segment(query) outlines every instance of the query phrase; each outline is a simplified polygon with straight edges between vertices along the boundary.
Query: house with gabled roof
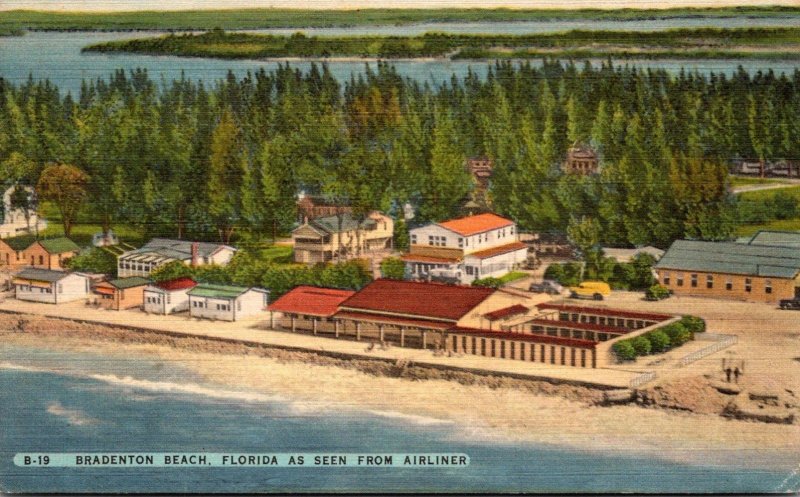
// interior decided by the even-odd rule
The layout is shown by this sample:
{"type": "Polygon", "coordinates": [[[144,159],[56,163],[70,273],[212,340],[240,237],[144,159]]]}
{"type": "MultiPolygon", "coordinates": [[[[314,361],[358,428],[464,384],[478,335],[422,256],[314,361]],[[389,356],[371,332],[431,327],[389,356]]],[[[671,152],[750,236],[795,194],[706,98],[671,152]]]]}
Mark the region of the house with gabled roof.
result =
{"type": "Polygon", "coordinates": [[[40,239],[35,241],[25,249],[24,253],[25,265],[55,270],[61,270],[65,269],[64,262],[68,259],[77,255],[80,251],[80,247],[70,239],[65,237],[60,237],[49,239],[40,239]]]}
{"type": "Polygon", "coordinates": [[[25,268],[14,276],[12,282],[15,292],[15,298],[20,300],[54,304],[58,304],[86,298],[90,293],[90,278],[85,275],[78,273],[37,268],[25,268]]]}
{"type": "Polygon", "coordinates": [[[527,261],[528,246],[519,241],[517,226],[515,222],[492,213],[484,213],[427,225],[410,230],[410,248],[408,253],[401,257],[406,264],[406,274],[408,279],[421,280],[437,280],[467,284],[477,279],[488,277],[500,277],[527,261]]]}
{"type": "Polygon", "coordinates": [[[144,312],[165,315],[189,310],[189,299],[188,292],[198,284],[192,279],[187,277],[183,277],[170,280],[158,282],[147,286],[144,291],[144,312]]]}
{"type": "Polygon", "coordinates": [[[120,310],[141,307],[144,301],[143,296],[145,287],[151,282],[148,279],[140,277],[126,277],[99,282],[95,285],[92,290],[97,297],[97,303],[104,308],[114,310],[120,310]]]}
{"type": "Polygon", "coordinates": [[[269,293],[267,289],[200,283],[188,290],[190,317],[227,321],[234,321],[261,313],[267,309],[269,293]]]}
{"type": "Polygon", "coordinates": [[[777,241],[773,236],[757,235],[747,243],[680,240],[675,241],[656,265],[655,269],[660,283],[676,294],[771,303],[800,296],[800,250],[784,237],[777,241]]]}
{"type": "Polygon", "coordinates": [[[311,264],[323,262],[344,261],[391,248],[394,228],[393,219],[376,211],[371,213],[360,221],[348,213],[308,220],[292,232],[295,262],[311,264]]]}
{"type": "Polygon", "coordinates": [[[180,261],[187,265],[196,266],[216,264],[217,265],[225,265],[232,259],[236,252],[236,248],[224,244],[157,238],[153,238],[141,248],[125,252],[118,257],[118,276],[123,277],[137,276],[148,277],[153,270],[161,266],[174,261],[180,261]]]}

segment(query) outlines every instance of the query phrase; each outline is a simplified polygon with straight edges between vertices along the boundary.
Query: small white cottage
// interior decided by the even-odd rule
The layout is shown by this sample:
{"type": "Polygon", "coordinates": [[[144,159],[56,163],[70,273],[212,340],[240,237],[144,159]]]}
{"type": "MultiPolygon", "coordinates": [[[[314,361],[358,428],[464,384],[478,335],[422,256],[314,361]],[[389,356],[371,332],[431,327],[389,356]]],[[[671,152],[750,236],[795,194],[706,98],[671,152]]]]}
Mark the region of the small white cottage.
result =
{"type": "Polygon", "coordinates": [[[233,321],[265,311],[268,304],[269,291],[264,289],[222,285],[216,285],[200,283],[188,291],[190,316],[194,317],[226,321],[233,321]]]}
{"type": "Polygon", "coordinates": [[[188,292],[198,284],[192,279],[187,277],[183,277],[153,284],[146,287],[144,291],[144,312],[165,315],[189,310],[189,299],[188,292]]]}
{"type": "Polygon", "coordinates": [[[12,281],[15,291],[15,297],[20,300],[45,303],[56,304],[82,299],[89,296],[91,280],[88,276],[78,273],[35,268],[28,268],[15,275],[12,281]]]}

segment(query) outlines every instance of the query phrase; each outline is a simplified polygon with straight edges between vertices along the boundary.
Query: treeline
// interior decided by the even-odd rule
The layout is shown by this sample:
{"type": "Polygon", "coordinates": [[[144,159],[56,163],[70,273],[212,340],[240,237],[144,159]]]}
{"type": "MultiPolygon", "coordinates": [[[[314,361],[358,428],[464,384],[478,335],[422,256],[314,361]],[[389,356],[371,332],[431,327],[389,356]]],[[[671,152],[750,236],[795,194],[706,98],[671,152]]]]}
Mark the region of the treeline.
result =
{"type": "Polygon", "coordinates": [[[621,246],[651,244],[664,247],[676,238],[725,239],[735,225],[734,201],[728,191],[726,162],[732,157],[799,157],[800,70],[789,76],[741,71],[729,76],[614,67],[609,62],[598,68],[546,61],[542,67],[497,62],[483,80],[473,73],[435,88],[401,77],[390,64],[382,63],[340,84],[325,66],[314,66],[304,73],[285,64],[273,72],[260,71],[238,79],[232,75],[209,86],[184,79],[156,84],[144,70],[118,71],[106,79],[84,82],[79,95],[62,95],[52,83],[31,81],[17,86],[0,80],[0,178],[5,182],[38,186],[40,197],[58,205],[63,218],[101,224],[105,229],[121,223],[139,226],[149,235],[205,239],[263,239],[287,232],[296,220],[295,195],[301,190],[352,205],[356,217],[376,208],[399,218],[406,202],[415,208],[414,224],[456,216],[474,184],[463,166],[469,156],[488,155],[495,163],[489,195],[495,210],[518,221],[522,229],[566,231],[583,248],[598,243],[621,246]],[[601,155],[602,173],[588,178],[561,174],[559,165],[574,142],[591,143],[601,155]]]}
{"type": "Polygon", "coordinates": [[[553,57],[577,51],[593,56],[613,53],[615,57],[676,57],[772,57],[797,58],[796,50],[784,48],[800,42],[800,28],[753,28],[731,29],[699,28],[643,32],[635,31],[574,30],[566,32],[519,35],[430,33],[418,36],[307,36],[300,31],[290,36],[243,33],[227,33],[220,28],[197,34],[192,33],[107,42],[86,47],[82,51],[95,52],[122,52],[235,59],[242,58],[310,57],[352,56],[390,58],[448,57],[457,58],[485,58],[497,53],[518,57],[533,56],[546,51],[553,57]]]}

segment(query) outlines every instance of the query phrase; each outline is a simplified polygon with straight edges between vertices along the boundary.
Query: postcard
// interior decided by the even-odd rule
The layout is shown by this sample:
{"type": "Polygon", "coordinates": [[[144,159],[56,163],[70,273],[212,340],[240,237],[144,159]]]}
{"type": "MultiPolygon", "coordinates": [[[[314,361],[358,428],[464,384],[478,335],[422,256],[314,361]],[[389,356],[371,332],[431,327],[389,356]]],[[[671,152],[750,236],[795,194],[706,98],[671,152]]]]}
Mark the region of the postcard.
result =
{"type": "Polygon", "coordinates": [[[800,10],[795,2],[482,1],[179,1],[4,0],[0,6],[0,447],[0,490],[5,493],[539,493],[795,493],[800,489],[800,10]]]}

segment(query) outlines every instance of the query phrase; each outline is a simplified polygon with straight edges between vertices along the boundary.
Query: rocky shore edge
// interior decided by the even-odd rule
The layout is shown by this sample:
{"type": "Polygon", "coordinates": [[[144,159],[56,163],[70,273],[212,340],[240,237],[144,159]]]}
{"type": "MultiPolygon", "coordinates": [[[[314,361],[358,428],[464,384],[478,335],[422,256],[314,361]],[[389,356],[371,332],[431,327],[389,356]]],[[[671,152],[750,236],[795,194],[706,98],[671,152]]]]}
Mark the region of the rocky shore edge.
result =
{"type": "Polygon", "coordinates": [[[263,357],[286,363],[293,362],[354,370],[369,375],[404,379],[410,381],[442,380],[495,389],[517,389],[540,395],[555,396],[588,405],[605,406],[625,404],[698,414],[712,414],[730,418],[769,423],[794,424],[799,406],[794,392],[768,393],[745,392],[738,389],[720,388],[713,379],[704,376],[687,378],[671,384],[660,384],[632,390],[605,390],[585,385],[577,385],[554,381],[516,378],[498,373],[489,375],[472,372],[436,368],[402,361],[390,361],[379,358],[343,358],[327,352],[295,351],[263,344],[247,343],[176,335],[171,333],[81,322],[72,319],[47,317],[20,313],[0,313],[0,341],[4,334],[22,333],[41,337],[75,339],[128,344],[165,346],[190,352],[263,357]]]}

